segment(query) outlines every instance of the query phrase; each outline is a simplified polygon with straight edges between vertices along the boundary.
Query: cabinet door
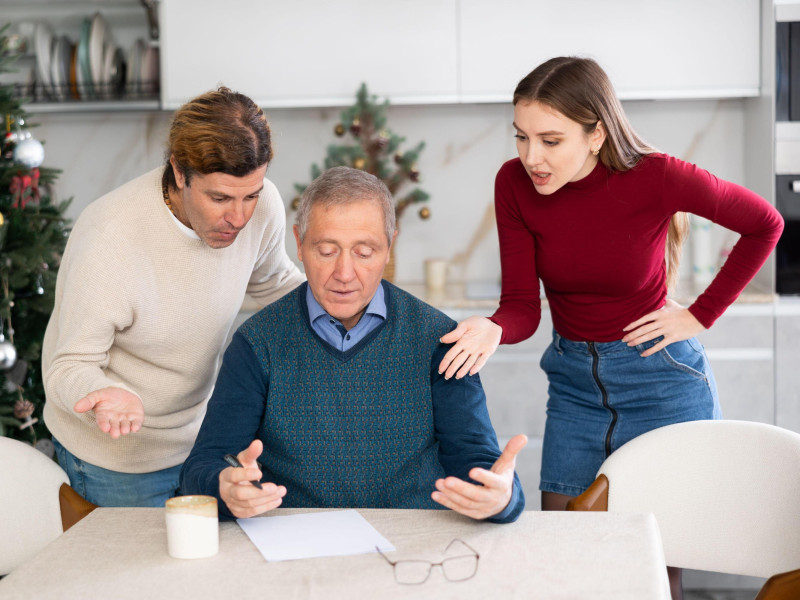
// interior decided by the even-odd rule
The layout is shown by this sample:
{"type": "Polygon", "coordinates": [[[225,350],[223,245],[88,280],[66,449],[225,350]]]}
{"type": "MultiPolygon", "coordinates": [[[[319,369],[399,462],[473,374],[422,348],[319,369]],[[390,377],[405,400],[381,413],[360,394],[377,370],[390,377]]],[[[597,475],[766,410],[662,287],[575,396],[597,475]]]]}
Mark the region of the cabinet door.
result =
{"type": "Polygon", "coordinates": [[[407,0],[389,3],[366,0],[339,0],[335,3],[312,0],[279,1],[275,0],[163,0],[160,4],[162,88],[162,102],[165,108],[174,108],[198,94],[222,84],[248,95],[263,106],[323,106],[350,105],[361,82],[366,82],[370,91],[395,103],[436,102],[457,102],[457,83],[456,0],[407,0]]]}
{"type": "Polygon", "coordinates": [[[596,59],[609,75],[620,97],[626,99],[688,98],[754,96],[759,94],[759,0],[604,0],[560,0],[556,2],[544,0],[459,0],[462,101],[509,101],[517,83],[538,64],[552,57],[564,55],[579,55],[596,59]]]}

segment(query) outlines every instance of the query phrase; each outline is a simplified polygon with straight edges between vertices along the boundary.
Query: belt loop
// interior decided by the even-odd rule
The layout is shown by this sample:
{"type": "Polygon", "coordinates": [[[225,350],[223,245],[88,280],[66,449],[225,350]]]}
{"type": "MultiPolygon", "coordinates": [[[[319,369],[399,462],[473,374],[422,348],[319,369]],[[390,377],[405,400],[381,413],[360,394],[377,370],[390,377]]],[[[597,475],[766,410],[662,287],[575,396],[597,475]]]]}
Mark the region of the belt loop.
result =
{"type": "Polygon", "coordinates": [[[559,354],[563,353],[562,352],[562,349],[560,343],[562,338],[561,337],[554,329],[553,332],[553,343],[554,347],[559,354]]]}

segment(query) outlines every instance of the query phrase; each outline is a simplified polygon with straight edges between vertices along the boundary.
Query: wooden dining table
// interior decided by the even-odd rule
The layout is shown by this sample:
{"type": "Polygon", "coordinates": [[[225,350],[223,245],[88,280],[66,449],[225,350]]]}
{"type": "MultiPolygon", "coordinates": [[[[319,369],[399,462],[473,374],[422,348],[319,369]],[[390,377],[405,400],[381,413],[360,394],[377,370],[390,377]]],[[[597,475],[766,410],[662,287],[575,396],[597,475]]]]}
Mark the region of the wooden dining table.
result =
{"type": "MultiPolygon", "coordinates": [[[[219,523],[219,553],[210,558],[189,560],[175,559],[168,556],[164,508],[98,508],[27,562],[0,581],[0,599],[118,599],[125,600],[253,598],[353,599],[440,598],[495,600],[514,598],[646,600],[670,598],[660,534],[652,514],[619,514],[603,512],[524,512],[516,523],[501,525],[475,521],[447,510],[356,509],[365,519],[397,549],[387,554],[391,559],[425,559],[438,563],[446,546],[455,537],[465,541],[480,554],[477,571],[471,579],[459,582],[448,581],[439,568],[433,568],[427,581],[418,585],[397,584],[391,565],[377,553],[267,562],[236,522],[219,523]]],[[[260,518],[309,512],[303,509],[277,509],[260,518]]]]}

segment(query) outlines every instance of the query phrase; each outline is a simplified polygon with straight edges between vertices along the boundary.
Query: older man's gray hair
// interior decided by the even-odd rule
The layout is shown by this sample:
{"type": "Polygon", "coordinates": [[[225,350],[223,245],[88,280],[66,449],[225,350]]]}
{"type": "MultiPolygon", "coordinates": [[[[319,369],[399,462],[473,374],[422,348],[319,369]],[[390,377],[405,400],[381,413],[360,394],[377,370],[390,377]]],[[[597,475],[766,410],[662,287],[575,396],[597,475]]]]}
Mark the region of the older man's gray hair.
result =
{"type": "Polygon", "coordinates": [[[327,209],[332,206],[343,205],[366,200],[374,202],[380,206],[384,215],[384,223],[387,240],[390,246],[396,227],[396,222],[394,202],[390,191],[382,180],[362,170],[344,166],[329,168],[313,181],[304,191],[301,197],[296,217],[301,243],[304,239],[312,206],[320,206],[327,209]]]}

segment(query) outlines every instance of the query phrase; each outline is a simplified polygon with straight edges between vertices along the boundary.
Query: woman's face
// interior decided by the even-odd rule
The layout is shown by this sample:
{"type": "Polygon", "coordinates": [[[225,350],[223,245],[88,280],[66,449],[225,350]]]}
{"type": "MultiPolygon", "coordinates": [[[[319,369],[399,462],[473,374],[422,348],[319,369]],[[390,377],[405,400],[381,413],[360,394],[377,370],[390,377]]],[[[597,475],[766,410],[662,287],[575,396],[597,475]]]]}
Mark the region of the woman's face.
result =
{"type": "Polygon", "coordinates": [[[552,194],[567,183],[580,180],[589,174],[598,162],[598,157],[592,154],[592,149],[600,147],[605,139],[604,129],[599,121],[594,132],[587,135],[579,123],[570,119],[547,105],[534,101],[517,103],[514,108],[514,126],[516,130],[517,149],[521,160],[538,192],[545,195],[552,194]]]}

